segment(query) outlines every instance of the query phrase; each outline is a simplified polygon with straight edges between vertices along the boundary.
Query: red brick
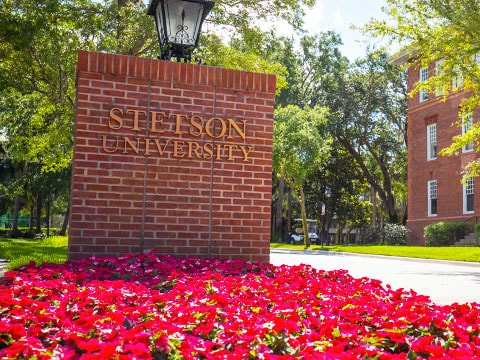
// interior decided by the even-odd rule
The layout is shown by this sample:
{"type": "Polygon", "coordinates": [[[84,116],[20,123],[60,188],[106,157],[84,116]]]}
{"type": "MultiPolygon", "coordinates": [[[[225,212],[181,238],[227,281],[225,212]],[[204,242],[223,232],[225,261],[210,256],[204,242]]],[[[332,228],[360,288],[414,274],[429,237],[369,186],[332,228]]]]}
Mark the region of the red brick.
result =
{"type": "MultiPolygon", "coordinates": [[[[145,248],[175,255],[204,257],[215,254],[226,258],[237,257],[268,260],[270,221],[271,155],[272,144],[274,92],[265,94],[267,81],[271,76],[211,67],[121,56],[79,52],[77,120],[72,192],[72,205],[70,244],[82,244],[81,249],[72,247],[69,256],[73,258],[95,255],[120,254],[133,251],[141,251],[139,243],[143,227],[145,248]],[[143,137],[148,136],[146,120],[139,117],[140,132],[132,134],[133,117],[124,116],[125,127],[120,130],[108,130],[109,109],[113,106],[121,107],[153,109],[167,113],[200,114],[204,120],[212,117],[248,119],[247,143],[253,148],[249,156],[250,163],[242,163],[235,159],[197,159],[197,153],[187,154],[181,158],[173,158],[171,148],[162,155],[153,152],[145,159],[143,137]],[[136,136],[140,144],[138,156],[130,147],[125,155],[122,147],[117,153],[108,154],[101,150],[101,133],[111,136],[128,136],[133,142],[136,136]],[[212,170],[214,183],[210,185],[212,170]],[[143,189],[145,176],[147,189],[143,189]],[[257,134],[257,139],[251,138],[252,134],[257,134]],[[151,87],[151,95],[145,94],[151,87]]],[[[201,137],[193,137],[187,133],[192,126],[184,124],[182,137],[170,139],[201,144],[212,142],[205,134],[201,137]]],[[[174,132],[175,123],[164,124],[167,131],[174,132]]]]}
{"type": "MultiPolygon", "coordinates": [[[[480,196],[475,196],[474,213],[468,214],[463,214],[463,197],[461,180],[463,168],[470,161],[478,158],[478,152],[465,153],[460,152],[458,156],[443,156],[439,154],[436,160],[427,160],[427,145],[426,126],[435,121],[437,125],[437,148],[440,150],[450,145],[454,136],[460,135],[461,131],[460,127],[451,125],[458,119],[458,113],[460,102],[468,94],[462,93],[452,94],[443,101],[435,97],[435,93],[431,90],[428,101],[420,103],[418,94],[408,100],[408,217],[407,226],[409,230],[407,242],[412,245],[425,245],[423,234],[424,227],[434,222],[443,221],[475,221],[478,214],[480,196]],[[436,216],[428,216],[427,184],[428,180],[437,180],[437,189],[438,195],[437,204],[438,212],[436,216]]],[[[409,69],[408,76],[408,87],[411,91],[419,77],[419,69],[409,69]]],[[[434,69],[434,63],[432,63],[429,70],[433,75],[434,69]]],[[[474,116],[474,121],[478,121],[479,115],[478,111],[474,116]]]]}

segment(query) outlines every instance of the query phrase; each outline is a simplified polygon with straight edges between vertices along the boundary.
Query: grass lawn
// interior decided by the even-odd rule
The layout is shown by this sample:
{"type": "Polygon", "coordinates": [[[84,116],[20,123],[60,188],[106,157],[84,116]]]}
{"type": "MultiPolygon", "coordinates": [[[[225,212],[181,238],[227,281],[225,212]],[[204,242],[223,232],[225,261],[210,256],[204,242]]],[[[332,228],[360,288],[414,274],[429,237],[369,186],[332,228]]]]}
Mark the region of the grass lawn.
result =
{"type": "Polygon", "coordinates": [[[32,260],[39,264],[44,262],[59,263],[65,262],[67,258],[67,252],[68,236],[53,236],[43,239],[12,239],[10,238],[0,239],[0,258],[9,260],[8,268],[13,269],[25,264],[27,264],[32,260]]]}
{"type": "MultiPolygon", "coordinates": [[[[418,258],[462,261],[475,262],[480,262],[480,247],[436,247],[402,246],[366,245],[332,245],[323,247],[316,245],[312,245],[309,250],[316,251],[324,251],[357,253],[418,258]]],[[[68,236],[53,236],[48,238],[35,240],[31,239],[12,239],[10,238],[0,239],[0,258],[9,260],[8,268],[13,269],[24,264],[28,264],[32,260],[39,264],[44,262],[61,263],[65,262],[67,258],[67,252],[68,236]]],[[[287,249],[303,251],[304,245],[294,245],[279,243],[271,243],[271,249],[287,249]]]]}
{"type": "MultiPolygon", "coordinates": [[[[438,247],[416,246],[397,246],[375,245],[336,245],[324,246],[312,245],[309,250],[316,251],[344,252],[392,256],[419,258],[429,259],[448,260],[476,262],[480,262],[480,247],[438,247]]],[[[270,248],[290,249],[299,251],[304,249],[304,245],[295,245],[276,243],[272,243],[270,248]]]]}

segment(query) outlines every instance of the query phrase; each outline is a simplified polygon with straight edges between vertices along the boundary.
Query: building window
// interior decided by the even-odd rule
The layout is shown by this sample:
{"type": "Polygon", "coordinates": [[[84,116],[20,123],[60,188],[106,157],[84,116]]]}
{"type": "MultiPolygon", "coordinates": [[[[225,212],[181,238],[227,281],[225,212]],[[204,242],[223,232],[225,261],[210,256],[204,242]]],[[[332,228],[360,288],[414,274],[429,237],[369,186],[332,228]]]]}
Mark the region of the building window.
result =
{"type": "MultiPolygon", "coordinates": [[[[473,117],[470,115],[466,116],[462,116],[462,135],[464,135],[467,131],[471,129],[473,124],[473,117]]],[[[468,152],[473,151],[473,140],[472,140],[467,143],[467,144],[463,146],[462,151],[464,152],[468,152]]]]}
{"type": "MultiPolygon", "coordinates": [[[[425,82],[428,81],[428,67],[424,67],[420,69],[420,76],[419,78],[421,82],[425,82]]],[[[418,101],[423,102],[428,100],[428,90],[426,89],[422,86],[419,93],[420,99],[420,100],[418,101]]]]}
{"type": "Polygon", "coordinates": [[[474,212],[474,181],[473,177],[469,176],[469,178],[468,176],[463,184],[463,203],[464,213],[470,213],[474,212]]]}
{"type": "Polygon", "coordinates": [[[433,160],[437,158],[437,138],[436,123],[427,126],[427,160],[433,160]]]}
{"type": "Polygon", "coordinates": [[[432,181],[428,181],[428,216],[436,216],[437,214],[437,181],[435,180],[430,180],[432,181]]]}
{"type": "MultiPolygon", "coordinates": [[[[435,64],[435,76],[438,77],[436,76],[440,77],[444,72],[445,60],[443,59],[439,59],[441,60],[437,60],[435,64]]],[[[438,87],[435,92],[436,97],[437,96],[440,96],[444,94],[445,90],[445,87],[444,86],[438,87]]]]}
{"type": "Polygon", "coordinates": [[[462,88],[463,84],[463,76],[461,73],[459,68],[457,67],[454,68],[454,73],[455,75],[452,80],[452,90],[455,91],[459,90],[462,88]]]}

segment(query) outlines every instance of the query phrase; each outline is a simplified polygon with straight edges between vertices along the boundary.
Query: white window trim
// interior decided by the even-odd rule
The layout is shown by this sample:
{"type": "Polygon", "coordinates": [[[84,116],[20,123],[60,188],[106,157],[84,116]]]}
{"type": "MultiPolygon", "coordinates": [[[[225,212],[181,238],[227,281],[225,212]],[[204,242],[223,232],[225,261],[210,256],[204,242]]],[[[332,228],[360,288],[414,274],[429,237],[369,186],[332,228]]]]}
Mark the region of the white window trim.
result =
{"type": "Polygon", "coordinates": [[[427,136],[427,160],[433,160],[437,159],[437,148],[438,144],[437,139],[437,125],[438,124],[434,123],[433,124],[427,125],[427,132],[426,130],[427,136]],[[435,149],[435,151],[432,151],[432,148],[434,144],[435,149]],[[433,142],[434,139],[434,143],[433,142]]]}
{"type": "Polygon", "coordinates": [[[427,182],[427,190],[428,210],[428,216],[437,216],[438,210],[438,187],[437,180],[431,180],[427,182]],[[432,213],[431,199],[436,199],[437,201],[437,211],[436,213],[432,213]],[[435,185],[435,193],[432,192],[433,182],[435,185]]]}
{"type": "MultiPolygon", "coordinates": [[[[419,71],[419,79],[422,83],[423,82],[427,81],[429,77],[428,74],[428,67],[422,67],[419,71]]],[[[419,96],[419,102],[423,102],[428,100],[429,96],[428,90],[423,88],[424,87],[420,87],[419,96]]]]}
{"type": "Polygon", "coordinates": [[[463,76],[460,72],[460,69],[457,67],[455,67],[454,72],[458,74],[452,78],[452,90],[456,91],[461,90],[461,89],[463,86],[463,76]]]}
{"type": "MultiPolygon", "coordinates": [[[[440,76],[444,73],[445,59],[439,59],[441,60],[437,60],[435,64],[435,76],[440,76]]],[[[435,91],[435,95],[437,96],[441,96],[444,95],[445,91],[445,87],[443,85],[440,89],[436,89],[435,91]]]]}
{"type": "MultiPolygon", "coordinates": [[[[463,135],[472,127],[473,123],[473,119],[472,115],[467,115],[462,117],[462,135],[463,135]],[[467,121],[465,120],[468,119],[467,121]]],[[[467,144],[468,145],[463,146],[462,151],[463,153],[472,152],[473,150],[473,141],[472,141],[467,144]]]]}
{"type": "Polygon", "coordinates": [[[474,209],[472,210],[467,210],[467,195],[471,193],[474,197],[474,179],[473,177],[469,177],[462,183],[463,203],[463,213],[465,214],[469,214],[474,213],[474,209]]]}

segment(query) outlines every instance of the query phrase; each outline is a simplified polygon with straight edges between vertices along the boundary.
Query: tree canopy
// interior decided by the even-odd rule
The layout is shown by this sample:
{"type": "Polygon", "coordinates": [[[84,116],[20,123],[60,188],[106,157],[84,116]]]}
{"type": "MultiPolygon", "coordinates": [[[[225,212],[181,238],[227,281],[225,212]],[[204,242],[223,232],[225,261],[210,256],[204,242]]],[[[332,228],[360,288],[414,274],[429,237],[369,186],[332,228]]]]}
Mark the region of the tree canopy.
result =
{"type": "MultiPolygon", "coordinates": [[[[425,81],[419,81],[412,90],[411,96],[422,88],[431,90],[442,89],[444,98],[455,92],[464,91],[468,95],[462,103],[459,119],[459,124],[463,114],[472,113],[480,103],[480,35],[478,31],[480,24],[480,5],[479,1],[464,0],[387,0],[383,10],[389,17],[386,21],[372,21],[365,26],[364,30],[369,33],[388,40],[392,46],[398,49],[396,56],[406,56],[409,60],[404,66],[411,68],[418,68],[438,60],[443,60],[441,64],[442,69],[425,81]]],[[[462,148],[464,144],[472,140],[478,143],[480,136],[480,125],[476,122],[471,130],[464,135],[456,138],[452,146],[444,150],[444,154],[453,154],[462,148]]],[[[477,161],[469,165],[471,173],[478,173],[480,165],[477,161]]]]}
{"type": "Polygon", "coordinates": [[[288,184],[300,201],[304,236],[305,247],[309,248],[308,230],[306,219],[306,209],[304,189],[304,184],[308,176],[317,170],[322,162],[328,157],[329,141],[328,137],[324,137],[324,132],[320,129],[324,128],[326,117],[326,109],[318,108],[308,108],[302,109],[296,106],[291,105],[286,107],[276,109],[275,114],[274,132],[273,163],[274,170],[279,176],[284,177],[288,184]]]}
{"type": "MultiPolygon", "coordinates": [[[[9,183],[6,193],[15,198],[15,214],[21,204],[20,195],[41,201],[41,197],[27,193],[39,188],[41,178],[69,177],[72,155],[75,100],[75,82],[77,50],[99,51],[155,58],[158,54],[157,37],[153,19],[146,14],[147,0],[2,0],[0,4],[0,120],[1,144],[6,151],[3,167],[9,164],[14,180],[9,183]]],[[[264,41],[265,46],[258,46],[259,37],[268,36],[256,25],[260,20],[275,22],[279,19],[285,20],[295,28],[300,28],[304,10],[315,0],[241,1],[217,1],[201,41],[199,52],[204,53],[212,65],[278,74],[279,90],[286,85],[283,77],[284,67],[268,58],[268,41],[264,41]],[[217,34],[230,32],[230,45],[223,43],[217,34]]],[[[68,186],[62,186],[62,191],[68,192],[68,186]]]]}
{"type": "MultiPolygon", "coordinates": [[[[336,207],[346,214],[356,212],[349,207],[356,202],[359,189],[365,189],[365,177],[385,191],[385,199],[402,193],[395,190],[396,182],[387,180],[405,170],[392,161],[404,155],[403,148],[394,148],[402,141],[395,136],[402,132],[401,109],[396,107],[398,98],[391,90],[391,69],[378,65],[386,58],[379,56],[359,64],[351,64],[339,52],[340,36],[333,32],[304,36],[296,43],[293,38],[275,36],[275,26],[284,26],[285,22],[300,33],[304,14],[316,0],[263,0],[257,1],[219,0],[208,17],[197,53],[206,64],[250,71],[273,73],[277,75],[277,110],[275,114],[275,171],[286,179],[301,201],[304,218],[306,197],[317,205],[315,188],[329,186],[334,194],[329,201],[340,199],[336,207]],[[338,189],[318,178],[319,171],[334,173],[336,169],[353,167],[354,159],[359,167],[348,172],[337,172],[328,179],[338,185],[338,189]],[[368,169],[371,174],[365,173],[362,180],[359,170],[368,169]],[[367,151],[369,142],[364,139],[370,139],[374,152],[367,151]],[[328,151],[330,143],[335,140],[335,150],[328,151]],[[375,105],[366,103],[368,95],[375,105]],[[269,30],[264,30],[263,23],[269,24],[269,30]],[[304,195],[304,185],[310,187],[304,195]],[[373,91],[377,85],[381,90],[373,91]]],[[[0,7],[0,128],[8,162],[15,180],[9,184],[11,194],[22,194],[38,187],[38,194],[29,194],[29,204],[42,199],[41,191],[51,190],[51,181],[60,183],[59,177],[69,177],[72,153],[75,100],[75,75],[78,50],[100,51],[154,58],[159,52],[153,19],[146,15],[146,0],[2,0],[0,7]]],[[[68,193],[68,185],[62,185],[63,192],[68,193]]],[[[61,205],[67,208],[66,195],[61,205]]],[[[318,213],[314,205],[309,212],[318,213]]]]}

